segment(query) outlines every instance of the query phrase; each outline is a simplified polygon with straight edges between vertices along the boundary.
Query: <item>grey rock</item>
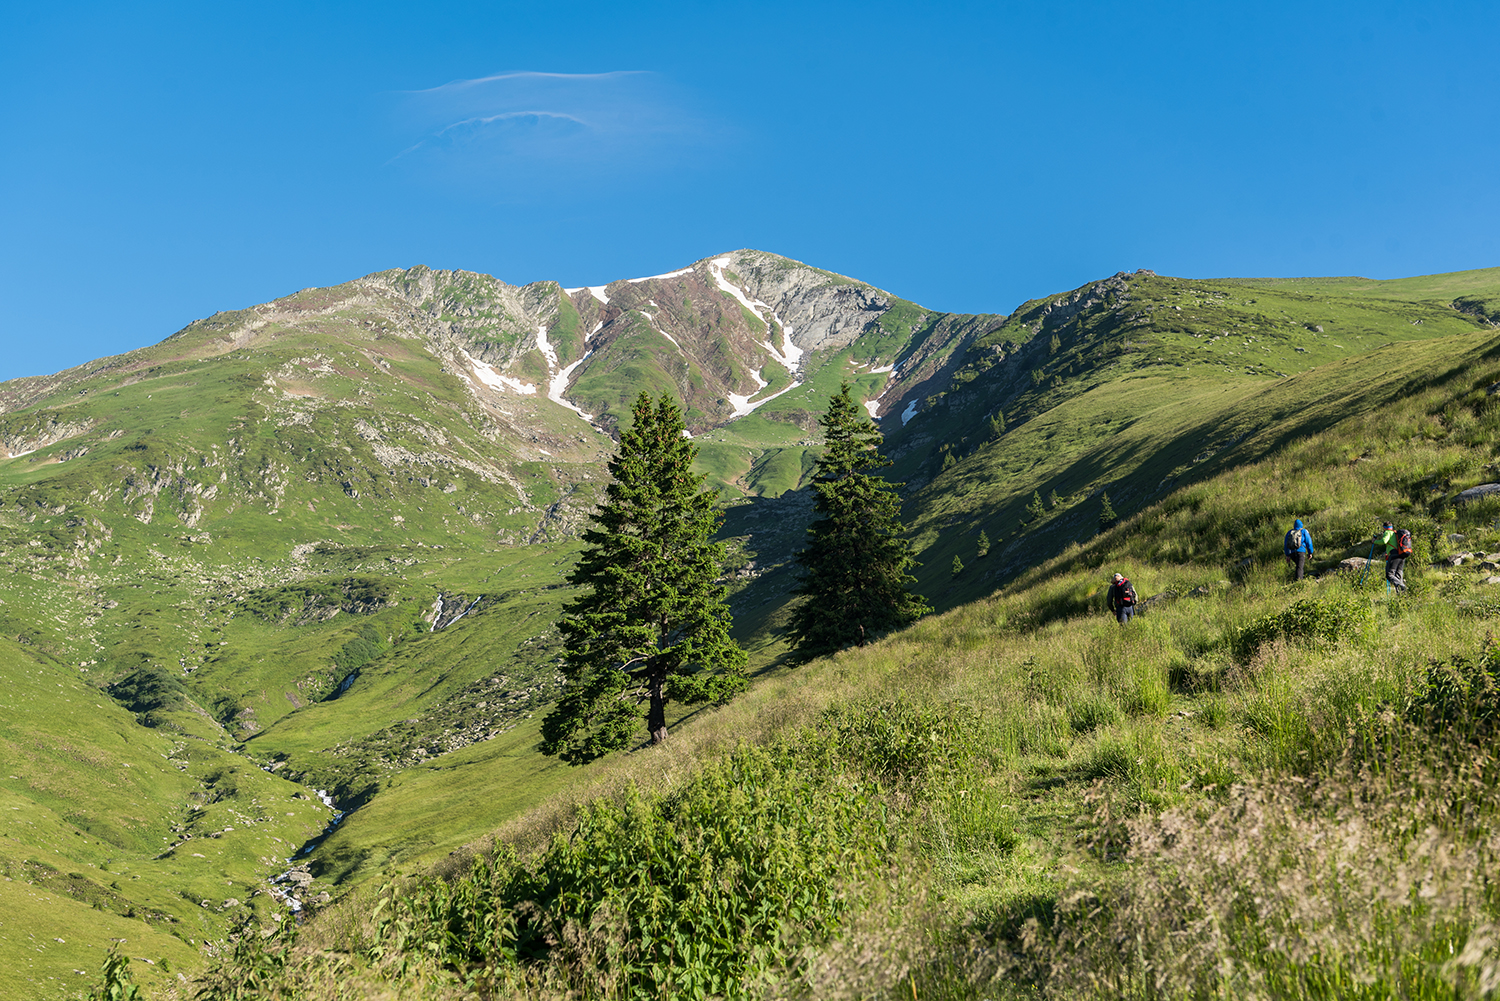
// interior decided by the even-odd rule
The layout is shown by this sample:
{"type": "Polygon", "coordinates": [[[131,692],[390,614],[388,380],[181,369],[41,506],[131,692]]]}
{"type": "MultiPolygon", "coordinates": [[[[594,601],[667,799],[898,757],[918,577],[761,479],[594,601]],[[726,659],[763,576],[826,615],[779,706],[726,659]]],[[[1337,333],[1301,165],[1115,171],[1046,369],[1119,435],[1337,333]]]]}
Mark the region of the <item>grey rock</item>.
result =
{"type": "Polygon", "coordinates": [[[1456,504],[1465,504],[1493,496],[1500,495],[1500,483],[1490,483],[1476,486],[1463,491],[1454,499],[1456,504]]]}

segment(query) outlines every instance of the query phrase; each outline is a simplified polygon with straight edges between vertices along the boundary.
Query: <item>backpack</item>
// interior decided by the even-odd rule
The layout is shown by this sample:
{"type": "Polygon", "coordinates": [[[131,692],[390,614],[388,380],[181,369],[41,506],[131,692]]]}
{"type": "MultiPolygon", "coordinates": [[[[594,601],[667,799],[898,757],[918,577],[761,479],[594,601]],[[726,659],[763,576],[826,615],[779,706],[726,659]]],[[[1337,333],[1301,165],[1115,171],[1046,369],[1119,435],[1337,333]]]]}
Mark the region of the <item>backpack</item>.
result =
{"type": "Polygon", "coordinates": [[[1411,535],[1409,530],[1402,529],[1397,532],[1395,543],[1395,554],[1400,557],[1408,557],[1412,555],[1413,551],[1411,535]]]}
{"type": "Polygon", "coordinates": [[[1287,532],[1284,542],[1284,552],[1289,553],[1296,553],[1307,552],[1304,544],[1303,537],[1306,529],[1294,529],[1287,532]]]}
{"type": "Polygon", "coordinates": [[[1136,593],[1128,579],[1121,586],[1122,603],[1126,605],[1135,604],[1137,597],[1136,593]]]}

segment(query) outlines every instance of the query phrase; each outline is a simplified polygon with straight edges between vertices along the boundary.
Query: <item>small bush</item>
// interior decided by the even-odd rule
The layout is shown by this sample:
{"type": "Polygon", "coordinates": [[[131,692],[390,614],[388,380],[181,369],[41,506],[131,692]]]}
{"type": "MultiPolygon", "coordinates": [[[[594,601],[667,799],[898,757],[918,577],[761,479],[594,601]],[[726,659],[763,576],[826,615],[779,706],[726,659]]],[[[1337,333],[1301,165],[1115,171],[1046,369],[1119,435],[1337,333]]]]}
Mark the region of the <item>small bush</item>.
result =
{"type": "Polygon", "coordinates": [[[1370,607],[1355,594],[1341,597],[1300,599],[1284,610],[1263,615],[1235,632],[1230,644],[1237,657],[1248,658],[1265,643],[1278,638],[1303,642],[1318,641],[1331,643],[1359,636],[1374,621],[1370,607]]]}
{"type": "Polygon", "coordinates": [[[1409,714],[1413,721],[1431,730],[1472,740],[1483,740],[1494,736],[1500,726],[1500,646],[1491,644],[1476,657],[1456,656],[1445,661],[1434,661],[1429,665],[1423,687],[1413,703],[1409,714]]]}
{"type": "Polygon", "coordinates": [[[831,707],[823,713],[817,732],[812,739],[840,761],[884,780],[926,780],[938,771],[953,768],[972,757],[981,747],[978,715],[963,705],[925,706],[903,699],[831,707]]]}
{"type": "MultiPolygon", "coordinates": [[[[631,787],[621,801],[598,800],[585,807],[575,829],[527,864],[506,855],[478,861],[470,873],[450,883],[430,878],[405,891],[388,887],[377,909],[373,959],[427,956],[483,995],[515,968],[543,965],[586,996],[639,999],[666,997],[758,997],[757,980],[784,964],[803,944],[824,941],[838,929],[856,899],[848,889],[891,854],[893,844],[877,786],[839,775],[832,758],[783,745],[769,749],[743,748],[708,767],[670,796],[647,796],[631,787]]],[[[910,770],[911,757],[898,751],[891,756],[910,770]]]]}

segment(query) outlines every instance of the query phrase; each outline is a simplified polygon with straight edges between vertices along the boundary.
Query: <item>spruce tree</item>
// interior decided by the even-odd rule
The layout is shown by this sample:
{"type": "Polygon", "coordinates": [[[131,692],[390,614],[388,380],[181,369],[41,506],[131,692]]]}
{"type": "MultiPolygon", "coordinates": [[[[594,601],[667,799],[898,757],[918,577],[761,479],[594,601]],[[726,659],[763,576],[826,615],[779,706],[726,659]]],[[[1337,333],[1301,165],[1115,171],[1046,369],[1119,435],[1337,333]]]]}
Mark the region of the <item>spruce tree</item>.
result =
{"type": "Polygon", "coordinates": [[[794,658],[802,662],[837,651],[908,624],[929,610],[925,600],[908,589],[915,581],[908,571],[917,565],[909,543],[901,539],[900,502],[893,486],[871,472],[892,464],[879,453],[880,431],[861,414],[846,382],[832,399],[821,421],[827,438],[813,477],[818,519],[809,527],[810,543],[796,558],[804,571],[794,592],[808,598],[794,610],[789,628],[794,658]]]}
{"type": "Polygon", "coordinates": [[[1045,509],[1041,498],[1038,491],[1034,491],[1032,501],[1027,505],[1026,510],[1033,520],[1039,519],[1043,517],[1045,513],[1045,509]]]}
{"type": "Polygon", "coordinates": [[[713,492],[703,490],[704,476],[691,471],[696,448],[686,436],[681,412],[668,394],[654,403],[643,392],[633,407],[631,426],[621,434],[619,451],[608,467],[614,478],[583,539],[587,547],[568,580],[586,591],[566,606],[559,626],[564,638],[564,694],[542,722],[542,751],[578,765],[629,745],[639,732],[644,704],[646,730],[654,744],[666,739],[666,703],[726,702],[745,687],[745,652],[729,637],[730,617],[720,576],[724,545],[710,541],[718,522],[713,492]]]}
{"type": "Polygon", "coordinates": [[[1110,527],[1117,521],[1117,517],[1106,491],[1102,495],[1102,501],[1101,512],[1099,518],[1099,524],[1101,531],[1110,527]]]}
{"type": "Polygon", "coordinates": [[[955,555],[952,562],[951,570],[952,575],[956,577],[963,571],[964,565],[961,559],[958,555],[955,555]]]}
{"type": "Polygon", "coordinates": [[[976,549],[978,557],[982,558],[986,556],[991,546],[991,541],[985,530],[981,529],[978,537],[976,549]]]}

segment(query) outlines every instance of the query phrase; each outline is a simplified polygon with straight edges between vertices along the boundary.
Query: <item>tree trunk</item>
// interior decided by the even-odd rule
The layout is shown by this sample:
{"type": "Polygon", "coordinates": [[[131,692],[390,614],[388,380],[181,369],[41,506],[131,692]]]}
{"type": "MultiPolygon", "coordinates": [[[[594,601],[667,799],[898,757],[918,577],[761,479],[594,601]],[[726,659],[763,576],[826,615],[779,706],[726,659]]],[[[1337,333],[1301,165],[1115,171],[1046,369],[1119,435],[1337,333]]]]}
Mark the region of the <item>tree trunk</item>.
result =
{"type": "Polygon", "coordinates": [[[656,673],[651,676],[649,683],[650,704],[647,721],[652,743],[659,744],[665,741],[668,733],[665,718],[665,696],[664,692],[665,678],[664,673],[656,673]]]}

